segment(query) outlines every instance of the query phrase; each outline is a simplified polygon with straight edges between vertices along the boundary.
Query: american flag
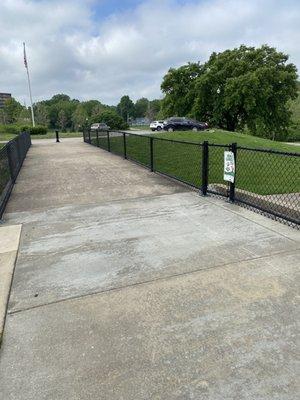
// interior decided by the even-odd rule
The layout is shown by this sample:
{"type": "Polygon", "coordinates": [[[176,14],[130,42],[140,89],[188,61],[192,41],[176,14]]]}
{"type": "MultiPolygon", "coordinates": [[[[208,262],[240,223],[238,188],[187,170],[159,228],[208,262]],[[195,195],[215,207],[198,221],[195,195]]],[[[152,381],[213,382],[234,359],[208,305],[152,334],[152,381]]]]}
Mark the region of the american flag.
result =
{"type": "Polygon", "coordinates": [[[24,62],[25,68],[28,68],[26,55],[25,44],[26,43],[23,43],[24,55],[24,62]]]}

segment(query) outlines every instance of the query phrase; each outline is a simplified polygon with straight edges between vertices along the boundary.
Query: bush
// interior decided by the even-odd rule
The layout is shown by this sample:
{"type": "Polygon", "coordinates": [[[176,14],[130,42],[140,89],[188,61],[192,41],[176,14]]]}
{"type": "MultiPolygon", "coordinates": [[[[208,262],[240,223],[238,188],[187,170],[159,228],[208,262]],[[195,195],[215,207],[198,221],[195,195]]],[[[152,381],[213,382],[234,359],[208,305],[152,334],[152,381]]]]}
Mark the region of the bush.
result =
{"type": "Polygon", "coordinates": [[[289,142],[300,142],[300,124],[294,125],[289,131],[286,141],[289,142]]]}
{"type": "Polygon", "coordinates": [[[27,126],[23,126],[19,128],[19,132],[25,131],[29,133],[31,134],[29,135],[43,135],[47,134],[47,128],[42,126],[37,126],[33,127],[27,126]]]}
{"type": "Polygon", "coordinates": [[[0,125],[0,133],[16,135],[20,133],[20,127],[16,125],[0,125]]]}
{"type": "Polygon", "coordinates": [[[124,121],[122,117],[117,114],[116,112],[107,110],[109,111],[104,111],[99,114],[94,116],[92,122],[95,123],[103,122],[107,124],[110,128],[111,129],[128,129],[128,124],[124,121]]]}

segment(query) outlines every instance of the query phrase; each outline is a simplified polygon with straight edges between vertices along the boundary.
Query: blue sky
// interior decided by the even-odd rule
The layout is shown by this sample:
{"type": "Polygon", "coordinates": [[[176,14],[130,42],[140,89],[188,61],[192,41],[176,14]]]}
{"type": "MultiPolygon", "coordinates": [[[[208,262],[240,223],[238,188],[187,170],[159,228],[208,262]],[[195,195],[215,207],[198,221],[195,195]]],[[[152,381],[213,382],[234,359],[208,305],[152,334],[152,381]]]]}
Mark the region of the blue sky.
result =
{"type": "Polygon", "coordinates": [[[134,10],[137,6],[144,2],[142,1],[144,0],[126,0],[122,1],[118,0],[105,0],[101,1],[95,1],[93,5],[91,7],[94,13],[94,18],[100,20],[101,18],[105,18],[111,15],[112,14],[116,14],[121,13],[125,11],[130,12],[130,10],[134,10]]]}
{"type": "Polygon", "coordinates": [[[19,100],[28,102],[28,97],[22,51],[22,41],[26,42],[34,99],[38,100],[50,97],[54,94],[64,92],[75,98],[84,99],[94,98],[108,104],[116,104],[122,95],[127,94],[135,100],[143,96],[153,99],[162,97],[160,86],[163,76],[170,67],[177,67],[189,61],[205,62],[213,51],[221,51],[244,44],[254,46],[259,46],[266,43],[288,54],[291,61],[300,69],[300,0],[116,0],[0,0],[0,91],[10,92],[19,100]]]}

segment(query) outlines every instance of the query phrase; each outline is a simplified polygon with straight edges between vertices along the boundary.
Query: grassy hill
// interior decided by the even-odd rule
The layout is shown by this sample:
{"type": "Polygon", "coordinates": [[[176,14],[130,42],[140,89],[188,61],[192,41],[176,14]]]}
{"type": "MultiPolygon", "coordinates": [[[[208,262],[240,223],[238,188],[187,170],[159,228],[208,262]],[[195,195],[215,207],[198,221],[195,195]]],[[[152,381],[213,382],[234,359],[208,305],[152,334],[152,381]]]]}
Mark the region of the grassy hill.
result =
{"type": "Polygon", "coordinates": [[[300,146],[291,145],[258,137],[237,132],[231,132],[219,129],[211,129],[211,130],[200,132],[185,131],[181,132],[177,131],[173,132],[165,132],[155,133],[154,136],[163,138],[201,143],[204,141],[209,141],[209,143],[220,144],[228,144],[236,142],[239,146],[247,147],[269,149],[287,152],[300,152],[300,146]]]}

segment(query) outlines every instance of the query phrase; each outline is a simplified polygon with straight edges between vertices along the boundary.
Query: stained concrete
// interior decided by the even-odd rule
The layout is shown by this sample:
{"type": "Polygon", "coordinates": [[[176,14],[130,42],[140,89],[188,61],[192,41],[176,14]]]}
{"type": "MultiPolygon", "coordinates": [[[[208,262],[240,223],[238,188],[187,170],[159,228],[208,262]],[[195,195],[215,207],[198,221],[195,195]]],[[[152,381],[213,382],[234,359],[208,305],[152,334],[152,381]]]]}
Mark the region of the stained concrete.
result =
{"type": "Polygon", "coordinates": [[[43,139],[35,141],[26,158],[13,190],[11,199],[6,209],[6,213],[39,209],[55,208],[62,205],[95,203],[120,199],[175,193],[186,190],[185,189],[169,181],[164,180],[145,169],[136,167],[133,163],[110,155],[110,154],[92,146],[82,143],[81,137],[71,139],[61,139],[62,143],[56,143],[52,140],[43,139]]]}
{"type": "Polygon", "coordinates": [[[234,399],[291,400],[297,398],[296,367],[297,269],[299,265],[300,233],[221,200],[201,197],[197,194],[113,155],[71,139],[57,145],[48,141],[36,143],[30,151],[5,215],[6,224],[23,223],[21,243],[12,290],[3,344],[0,354],[0,398],[6,400],[55,399],[234,399]],[[47,171],[40,173],[48,182],[42,183],[36,171],[38,164],[41,171],[52,164],[58,166],[57,179],[47,171]],[[85,171],[85,177],[73,182],[80,170],[85,171]],[[30,196],[22,202],[25,189],[30,196]],[[92,190],[93,202],[88,195],[87,190],[92,190]],[[62,162],[70,157],[72,163],[62,162]]]}
{"type": "Polygon", "coordinates": [[[292,240],[241,218],[207,202],[192,192],[126,200],[98,205],[65,207],[57,210],[16,214],[8,218],[15,223],[24,221],[21,251],[19,255],[18,270],[15,278],[9,310],[14,311],[70,297],[77,296],[159,278],[244,260],[257,258],[297,248],[298,244],[292,240]]]}

